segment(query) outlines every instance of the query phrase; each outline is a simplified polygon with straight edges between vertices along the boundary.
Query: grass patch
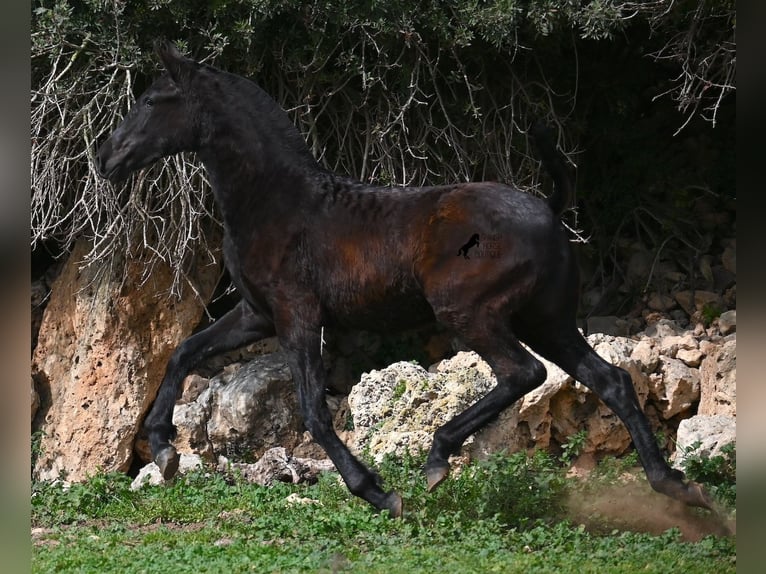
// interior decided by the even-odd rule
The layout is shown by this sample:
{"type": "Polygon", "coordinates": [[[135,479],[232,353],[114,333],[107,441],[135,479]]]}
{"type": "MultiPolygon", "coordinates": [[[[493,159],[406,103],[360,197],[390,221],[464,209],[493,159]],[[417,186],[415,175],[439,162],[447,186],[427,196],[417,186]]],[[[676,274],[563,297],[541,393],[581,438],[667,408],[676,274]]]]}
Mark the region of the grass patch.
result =
{"type": "Polygon", "coordinates": [[[621,529],[599,534],[572,520],[566,500],[581,487],[566,479],[564,467],[552,456],[539,452],[531,456],[524,454],[500,455],[467,466],[449,478],[434,493],[426,494],[420,456],[387,457],[379,467],[382,478],[405,497],[405,517],[394,521],[349,494],[335,473],[323,474],[315,486],[279,484],[266,488],[205,471],[193,472],[163,486],[150,486],[131,492],[126,476],[104,473],[67,489],[47,483],[34,484],[32,500],[33,572],[264,572],[359,572],[412,573],[440,571],[496,572],[734,572],[736,568],[736,538],[707,536],[693,543],[684,541],[680,531],[673,527],[657,535],[621,529]]]}

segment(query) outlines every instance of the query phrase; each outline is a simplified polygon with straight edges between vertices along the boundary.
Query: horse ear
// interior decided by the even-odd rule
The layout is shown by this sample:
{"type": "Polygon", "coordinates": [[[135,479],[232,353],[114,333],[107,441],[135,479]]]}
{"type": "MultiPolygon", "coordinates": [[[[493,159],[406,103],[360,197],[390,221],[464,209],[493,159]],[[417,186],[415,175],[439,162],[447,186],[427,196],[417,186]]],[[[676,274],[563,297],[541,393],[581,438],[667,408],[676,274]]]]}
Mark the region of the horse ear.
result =
{"type": "Polygon", "coordinates": [[[184,84],[196,67],[195,62],[183,56],[178,50],[174,44],[164,39],[160,39],[155,41],[154,45],[155,51],[172,79],[179,84],[184,84]]]}

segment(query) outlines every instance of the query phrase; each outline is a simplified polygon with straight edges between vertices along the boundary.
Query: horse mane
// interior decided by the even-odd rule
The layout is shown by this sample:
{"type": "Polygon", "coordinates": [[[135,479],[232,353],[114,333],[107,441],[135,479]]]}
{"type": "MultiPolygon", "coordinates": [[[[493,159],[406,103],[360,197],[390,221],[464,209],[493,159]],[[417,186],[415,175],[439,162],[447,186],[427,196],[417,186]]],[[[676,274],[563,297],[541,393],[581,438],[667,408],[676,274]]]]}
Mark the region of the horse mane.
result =
{"type": "Polygon", "coordinates": [[[237,122],[243,125],[249,120],[259,128],[258,133],[272,150],[277,149],[282,151],[286,160],[293,166],[299,166],[306,169],[324,171],[312,153],[304,137],[281,106],[266,92],[252,80],[219,69],[209,65],[204,65],[205,72],[209,72],[225,95],[229,109],[236,110],[237,122]]]}

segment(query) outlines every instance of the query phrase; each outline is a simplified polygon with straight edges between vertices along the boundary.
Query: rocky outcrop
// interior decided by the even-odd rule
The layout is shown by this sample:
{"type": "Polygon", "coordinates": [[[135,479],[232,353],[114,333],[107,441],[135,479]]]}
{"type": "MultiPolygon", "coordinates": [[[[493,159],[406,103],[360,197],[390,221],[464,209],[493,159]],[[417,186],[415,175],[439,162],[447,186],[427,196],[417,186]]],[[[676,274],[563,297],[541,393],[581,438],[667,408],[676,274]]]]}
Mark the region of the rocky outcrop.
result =
{"type": "MultiPolygon", "coordinates": [[[[413,451],[430,449],[433,431],[488,392],[497,383],[488,366],[473,352],[461,352],[451,359],[443,361],[430,372],[410,363],[397,363],[385,369],[366,374],[348,396],[348,401],[354,421],[354,436],[350,443],[355,450],[368,452],[378,461],[386,454],[407,448],[413,451]]],[[[541,359],[548,372],[547,382],[524,397],[491,424],[467,440],[463,454],[481,457],[493,452],[556,447],[581,430],[587,431],[583,453],[622,454],[630,447],[631,439],[620,419],[590,391],[549,362],[541,359]]],[[[640,401],[656,431],[661,431],[667,438],[674,437],[679,420],[693,415],[702,397],[703,404],[721,396],[720,385],[702,387],[700,370],[706,361],[724,364],[734,351],[730,341],[715,343],[703,338],[703,344],[688,331],[680,335],[672,323],[668,322],[658,328],[665,336],[638,340],[599,334],[588,337],[590,343],[603,358],[629,372],[640,401]]]]}
{"type": "MultiPolygon", "coordinates": [[[[288,464],[288,451],[296,461],[326,456],[303,429],[289,372],[279,351],[230,366],[210,380],[194,374],[186,379],[184,392],[176,406],[174,420],[179,428],[178,450],[198,453],[211,462],[225,455],[234,469],[247,464],[240,460],[260,458],[257,466],[240,467],[251,476],[282,476],[281,481],[301,474],[288,464]],[[286,452],[278,465],[266,455],[278,444],[286,452]]],[[[345,400],[328,395],[328,403],[335,416],[335,426],[342,439],[357,453],[367,452],[378,462],[387,454],[430,449],[433,431],[490,391],[497,382],[488,365],[474,352],[461,352],[432,366],[429,371],[412,362],[400,362],[364,374],[345,400]]],[[[700,404],[728,407],[736,397],[733,365],[736,352],[736,337],[709,336],[703,328],[696,332],[681,330],[673,321],[660,320],[651,327],[650,334],[632,338],[595,334],[587,338],[602,358],[630,372],[640,402],[655,429],[666,435],[666,447],[672,450],[679,422],[693,416],[700,404]]],[[[577,432],[586,431],[583,455],[622,454],[628,450],[632,441],[620,419],[591,392],[553,364],[541,359],[548,372],[547,381],[500,415],[497,420],[467,440],[462,454],[469,458],[482,458],[496,452],[542,448],[555,450],[577,432]]]]}
{"type": "MultiPolygon", "coordinates": [[[[76,481],[99,471],[127,471],[131,463],[138,427],[155,395],[171,352],[200,320],[204,303],[190,291],[177,300],[168,301],[166,295],[173,282],[170,269],[157,264],[149,277],[143,278],[144,265],[129,257],[115,265],[114,271],[81,267],[81,262],[88,249],[86,242],[79,242],[53,285],[52,293],[43,318],[33,359],[32,371],[40,403],[34,427],[42,431],[40,452],[33,472],[38,479],[56,479],[62,477],[76,481]]],[[[199,263],[193,274],[197,291],[206,297],[212,293],[219,271],[217,267],[199,263]]]]}
{"type": "Polygon", "coordinates": [[[713,457],[721,455],[723,447],[736,442],[736,418],[728,415],[699,415],[683,420],[679,425],[677,435],[677,448],[673,458],[673,464],[676,468],[683,469],[685,459],[690,456],[713,457]]]}
{"type": "Polygon", "coordinates": [[[235,458],[257,458],[270,448],[280,446],[293,450],[302,440],[304,430],[289,369],[280,353],[272,353],[255,358],[238,368],[229,367],[221,374],[209,380],[195,375],[188,376],[184,384],[185,390],[174,410],[173,420],[178,429],[178,437],[175,443],[178,450],[195,452],[212,461],[219,455],[235,458]]]}

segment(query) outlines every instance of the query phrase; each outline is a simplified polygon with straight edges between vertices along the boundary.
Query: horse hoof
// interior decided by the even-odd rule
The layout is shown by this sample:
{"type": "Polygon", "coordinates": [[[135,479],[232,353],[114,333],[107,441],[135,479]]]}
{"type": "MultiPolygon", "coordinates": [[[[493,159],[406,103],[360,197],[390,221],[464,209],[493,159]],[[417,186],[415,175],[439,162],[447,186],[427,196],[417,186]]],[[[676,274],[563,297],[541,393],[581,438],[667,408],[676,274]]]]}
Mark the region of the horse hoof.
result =
{"type": "Polygon", "coordinates": [[[714,501],[710,495],[703,486],[690,480],[686,488],[686,496],[684,502],[690,505],[705,508],[714,512],[714,501]]]}
{"type": "Polygon", "coordinates": [[[427,491],[431,492],[440,484],[445,480],[449,473],[450,468],[448,464],[435,466],[425,468],[425,472],[427,480],[427,491]]]}
{"type": "Polygon", "coordinates": [[[176,450],[173,446],[167,446],[156,455],[154,461],[156,463],[160,470],[164,480],[170,480],[177,473],[179,466],[180,458],[176,450]]]}
{"type": "Polygon", "coordinates": [[[386,508],[387,508],[389,512],[389,516],[392,518],[401,518],[403,513],[403,502],[402,498],[399,494],[393,491],[388,494],[387,504],[386,508]]]}

